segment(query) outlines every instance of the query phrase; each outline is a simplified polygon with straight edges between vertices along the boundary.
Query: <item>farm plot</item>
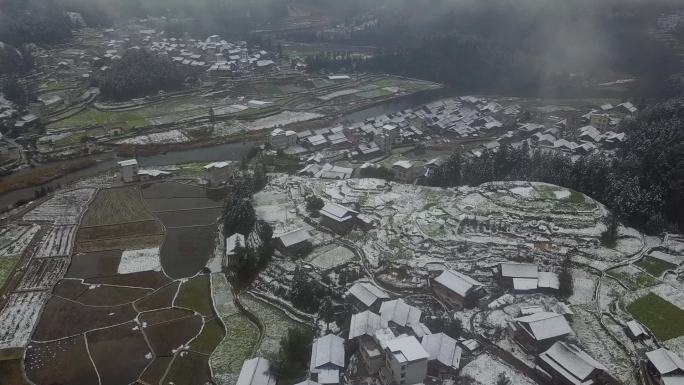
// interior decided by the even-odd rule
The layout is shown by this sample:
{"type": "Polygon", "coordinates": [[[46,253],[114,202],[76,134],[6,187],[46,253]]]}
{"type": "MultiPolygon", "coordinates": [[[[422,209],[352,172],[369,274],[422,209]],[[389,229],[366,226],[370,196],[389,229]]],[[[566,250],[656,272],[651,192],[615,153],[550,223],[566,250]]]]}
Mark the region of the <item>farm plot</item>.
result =
{"type": "Polygon", "coordinates": [[[283,335],[286,335],[289,328],[301,325],[288,317],[284,312],[266,303],[249,293],[239,295],[240,301],[246,309],[259,319],[263,327],[263,333],[260,346],[258,347],[257,354],[262,355],[277,354],[280,347],[280,340],[283,335]]]}
{"type": "Polygon", "coordinates": [[[34,326],[37,321],[42,307],[48,297],[48,293],[44,292],[28,292],[24,293],[15,293],[11,294],[7,303],[0,313],[0,349],[24,347],[27,343],[34,326]]]}
{"type": "Polygon", "coordinates": [[[99,240],[106,240],[133,237],[156,235],[160,235],[163,231],[160,223],[156,220],[145,220],[145,221],[122,223],[110,225],[86,227],[81,227],[79,231],[79,241],[84,242],[99,240]]]}
{"type": "Polygon", "coordinates": [[[54,196],[31,211],[24,215],[24,220],[31,221],[41,221],[52,222],[57,225],[72,225],[77,224],[81,214],[96,191],[96,189],[90,188],[83,188],[74,190],[57,192],[54,196]]]}
{"type": "Polygon", "coordinates": [[[232,290],[225,275],[221,273],[215,273],[210,275],[213,300],[216,311],[220,317],[225,318],[239,313],[240,311],[234,303],[234,297],[232,293],[232,290]]]}
{"type": "Polygon", "coordinates": [[[66,278],[88,278],[102,276],[113,275],[117,273],[122,253],[120,250],[110,250],[106,251],[87,253],[79,253],[72,256],[71,260],[71,264],[66,274],[66,278]]]}
{"type": "Polygon", "coordinates": [[[36,225],[31,225],[29,226],[9,226],[1,231],[0,238],[0,257],[18,256],[22,255],[36,234],[40,230],[40,226],[36,225]]]}
{"type": "Polygon", "coordinates": [[[118,267],[118,274],[126,274],[151,270],[155,271],[159,271],[161,268],[159,257],[159,248],[147,248],[149,249],[125,250],[122,254],[119,266],[118,267]]]}
{"type": "Polygon", "coordinates": [[[57,257],[66,257],[70,255],[73,249],[76,226],[72,225],[65,225],[63,226],[56,226],[52,228],[50,232],[44,240],[36,253],[36,258],[57,257]]]}
{"type": "Polygon", "coordinates": [[[150,351],[143,335],[134,322],[86,333],[89,353],[97,370],[101,385],[115,385],[132,383],[138,378],[149,363],[150,351]]]}
{"type": "Polygon", "coordinates": [[[17,257],[0,257],[0,288],[6,282],[15,266],[19,258],[17,257]]]}
{"type": "Polygon", "coordinates": [[[210,316],[214,315],[209,284],[209,280],[207,275],[200,275],[182,283],[174,302],[176,306],[184,308],[191,309],[204,316],[210,316]]]}
{"type": "Polygon", "coordinates": [[[257,326],[252,323],[247,316],[239,313],[223,319],[226,329],[226,335],[222,341],[213,352],[209,361],[212,369],[216,377],[223,378],[232,374],[236,376],[240,371],[243,361],[251,357],[259,337],[259,332],[257,326]]]}
{"type": "Polygon", "coordinates": [[[130,222],[135,222],[155,219],[153,215],[147,210],[141,199],[141,194],[138,188],[134,187],[121,187],[101,190],[90,205],[83,218],[81,223],[81,227],[99,226],[130,222]]]}
{"type": "Polygon", "coordinates": [[[137,313],[131,304],[112,307],[98,307],[86,306],[54,295],[48,301],[43,310],[41,317],[31,338],[35,341],[48,341],[83,333],[89,330],[104,328],[131,321],[135,319],[137,313]]]}
{"type": "Polygon", "coordinates": [[[69,258],[33,258],[29,264],[23,277],[18,286],[18,290],[46,290],[52,288],[64,275],[69,265],[69,258]]]}
{"type": "Polygon", "coordinates": [[[34,383],[39,385],[58,384],[68,385],[99,384],[98,376],[91,362],[83,334],[74,337],[46,343],[39,343],[33,342],[27,349],[24,362],[27,377],[34,383]]]}
{"type": "Polygon", "coordinates": [[[108,239],[98,239],[90,241],[85,241],[80,238],[77,247],[77,251],[83,253],[91,253],[109,251],[113,250],[136,249],[141,249],[157,247],[162,243],[164,236],[160,234],[156,235],[142,236],[133,236],[108,239]]]}
{"type": "Polygon", "coordinates": [[[319,249],[314,251],[307,259],[308,262],[322,270],[328,270],[347,263],[351,261],[356,257],[353,251],[346,247],[335,244],[330,245],[324,246],[319,249]]]}
{"type": "Polygon", "coordinates": [[[684,310],[659,296],[653,293],[649,293],[644,296],[631,303],[627,306],[627,310],[638,320],[648,327],[655,335],[660,340],[664,341],[684,335],[684,310]]]}
{"type": "Polygon", "coordinates": [[[193,352],[184,351],[176,355],[163,382],[165,384],[177,384],[202,385],[210,382],[210,374],[206,355],[193,352]]]}

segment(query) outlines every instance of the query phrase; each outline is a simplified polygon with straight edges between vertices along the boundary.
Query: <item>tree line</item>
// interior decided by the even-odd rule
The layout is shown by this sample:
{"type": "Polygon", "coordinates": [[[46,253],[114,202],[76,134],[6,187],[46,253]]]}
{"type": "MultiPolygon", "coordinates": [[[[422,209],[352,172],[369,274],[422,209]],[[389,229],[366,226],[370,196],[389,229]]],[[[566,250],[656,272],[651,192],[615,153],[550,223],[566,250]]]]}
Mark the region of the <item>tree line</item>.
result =
{"type": "Polygon", "coordinates": [[[151,95],[160,91],[172,91],[181,88],[188,74],[168,59],[152,53],[143,49],[130,49],[123,54],[121,59],[114,62],[108,70],[103,72],[95,79],[94,84],[99,86],[103,97],[116,100],[120,100],[151,95]]]}

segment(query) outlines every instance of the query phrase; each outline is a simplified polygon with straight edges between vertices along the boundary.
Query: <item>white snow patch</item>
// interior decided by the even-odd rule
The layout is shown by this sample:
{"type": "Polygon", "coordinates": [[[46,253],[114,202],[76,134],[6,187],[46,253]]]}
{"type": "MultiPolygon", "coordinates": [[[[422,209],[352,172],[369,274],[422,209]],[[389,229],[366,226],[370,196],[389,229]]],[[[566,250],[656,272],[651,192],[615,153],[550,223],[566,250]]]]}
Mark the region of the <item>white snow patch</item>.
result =
{"type": "Polygon", "coordinates": [[[118,274],[126,274],[152,270],[157,271],[161,270],[159,251],[158,247],[154,248],[131,250],[125,250],[122,255],[118,269],[118,274]]]}

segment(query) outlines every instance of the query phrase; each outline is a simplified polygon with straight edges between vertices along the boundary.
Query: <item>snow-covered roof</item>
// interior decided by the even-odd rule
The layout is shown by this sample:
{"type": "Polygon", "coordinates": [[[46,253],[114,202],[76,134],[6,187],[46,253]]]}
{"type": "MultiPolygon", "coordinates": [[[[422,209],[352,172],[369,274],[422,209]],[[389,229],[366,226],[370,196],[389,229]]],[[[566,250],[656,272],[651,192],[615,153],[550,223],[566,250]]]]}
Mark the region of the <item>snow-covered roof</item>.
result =
{"type": "Polygon", "coordinates": [[[646,332],[642,325],[637,321],[635,320],[631,320],[626,323],[627,328],[629,329],[633,336],[638,337],[642,335],[646,335],[646,332]]]}
{"type": "Polygon", "coordinates": [[[276,381],[275,376],[272,375],[270,371],[270,362],[266,359],[261,357],[257,357],[252,359],[244,361],[238,380],[236,385],[275,385],[276,381]]]}
{"type": "Polygon", "coordinates": [[[339,222],[343,222],[349,220],[353,218],[353,214],[356,214],[357,212],[340,205],[332,202],[329,202],[319,211],[321,215],[323,215],[331,219],[339,222]]]}
{"type": "Polygon", "coordinates": [[[347,295],[351,295],[353,296],[365,305],[369,307],[373,305],[378,299],[387,299],[390,297],[387,293],[370,282],[357,282],[347,291],[347,295]]]}
{"type": "Polygon", "coordinates": [[[392,166],[394,167],[398,167],[406,169],[409,169],[413,167],[413,162],[406,160],[402,160],[400,161],[394,162],[392,166]]]}
{"type": "Polygon", "coordinates": [[[502,277],[513,278],[538,278],[538,266],[533,264],[515,263],[501,263],[501,271],[502,277]]]}
{"type": "Polygon", "coordinates": [[[457,344],[457,341],[444,333],[438,333],[424,336],[421,343],[426,352],[428,352],[430,360],[436,360],[445,365],[455,369],[459,369],[462,350],[457,344]]]}
{"type": "Polygon", "coordinates": [[[594,359],[581,349],[574,345],[559,341],[546,351],[539,355],[539,359],[547,364],[571,383],[579,385],[583,384],[587,384],[587,380],[595,370],[607,372],[607,368],[594,359]]]}
{"type": "Polygon", "coordinates": [[[207,164],[204,168],[206,170],[215,169],[213,168],[221,169],[230,166],[230,164],[233,162],[227,161],[224,161],[220,162],[215,162],[207,164]]]}
{"type": "Polygon", "coordinates": [[[399,363],[403,363],[415,361],[423,359],[428,359],[429,355],[415,337],[411,336],[402,336],[387,342],[387,349],[391,352],[393,356],[399,363]]]}
{"type": "Polygon", "coordinates": [[[239,241],[239,245],[243,247],[245,246],[245,236],[239,233],[236,233],[232,235],[226,238],[226,244],[225,253],[227,256],[234,255],[235,253],[235,249],[237,246],[239,241]]]}
{"type": "Polygon", "coordinates": [[[312,238],[310,234],[305,228],[301,228],[296,230],[283,234],[278,237],[285,247],[289,247],[307,241],[312,238]]]}
{"type": "Polygon", "coordinates": [[[538,288],[546,288],[558,290],[560,287],[560,283],[558,274],[551,272],[539,272],[538,283],[538,288]]]}
{"type": "Polygon", "coordinates": [[[379,330],[385,327],[379,315],[367,310],[363,312],[352,315],[349,330],[349,340],[363,335],[373,336],[378,329],[379,330]]]}
{"type": "Polygon", "coordinates": [[[155,177],[167,175],[171,175],[171,173],[166,171],[159,170],[153,169],[143,169],[138,171],[138,175],[147,175],[153,177],[155,177]]]}
{"type": "Polygon", "coordinates": [[[684,361],[677,355],[669,350],[664,348],[662,348],[646,353],[646,355],[649,360],[661,375],[665,375],[677,373],[678,374],[684,374],[684,361]]]}
{"type": "Polygon", "coordinates": [[[417,338],[421,338],[427,335],[431,335],[432,333],[426,325],[420,322],[416,323],[413,323],[408,326],[410,326],[413,333],[417,338]]]}
{"type": "Polygon", "coordinates": [[[327,77],[329,78],[327,79],[332,80],[349,80],[350,78],[350,76],[346,75],[331,75],[327,77]]]}
{"type": "Polygon", "coordinates": [[[134,166],[138,164],[137,160],[135,159],[128,159],[130,160],[126,160],[118,162],[119,166],[123,167],[130,166],[134,166]]]}
{"type": "Polygon", "coordinates": [[[419,323],[422,312],[421,310],[413,306],[406,304],[403,299],[397,299],[395,300],[383,302],[380,309],[380,315],[383,322],[385,323],[392,321],[401,326],[407,326],[415,323],[419,323]]]}
{"type": "Polygon", "coordinates": [[[336,366],[339,368],[343,368],[345,355],[344,348],[344,339],[333,334],[327,334],[326,336],[316,339],[312,346],[311,364],[310,365],[312,371],[326,365],[331,364],[336,366]]]}
{"type": "Polygon", "coordinates": [[[450,290],[462,297],[466,297],[472,290],[482,286],[482,284],[470,277],[459,272],[451,270],[447,270],[434,279],[435,281],[450,290]]]}
{"type": "Polygon", "coordinates": [[[539,312],[527,316],[516,318],[515,321],[520,325],[529,331],[532,336],[538,341],[542,341],[551,338],[559,337],[573,332],[563,315],[551,312],[539,312]]]}
{"type": "Polygon", "coordinates": [[[312,380],[308,379],[304,381],[296,384],[294,385],[318,385],[320,384],[312,380]]]}

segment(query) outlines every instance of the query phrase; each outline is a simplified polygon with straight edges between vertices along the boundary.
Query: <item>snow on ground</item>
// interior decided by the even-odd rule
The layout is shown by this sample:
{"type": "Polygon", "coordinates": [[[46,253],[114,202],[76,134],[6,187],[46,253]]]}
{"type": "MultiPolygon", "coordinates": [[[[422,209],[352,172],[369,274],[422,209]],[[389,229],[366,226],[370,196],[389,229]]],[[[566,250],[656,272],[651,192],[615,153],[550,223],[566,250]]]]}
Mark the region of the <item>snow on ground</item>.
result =
{"type": "Polygon", "coordinates": [[[347,263],[355,258],[353,251],[346,247],[334,244],[320,248],[323,250],[316,250],[306,259],[309,263],[323,270],[327,270],[347,263]]]}
{"type": "Polygon", "coordinates": [[[159,251],[159,247],[154,248],[130,250],[125,250],[122,255],[118,269],[118,274],[126,274],[152,270],[157,271],[161,270],[159,251]]]}
{"type": "Polygon", "coordinates": [[[222,273],[214,273],[210,275],[212,292],[212,296],[217,314],[224,319],[228,317],[239,313],[240,311],[235,304],[231,288],[226,276],[222,273]]]}
{"type": "Polygon", "coordinates": [[[514,194],[518,195],[525,198],[534,198],[538,196],[537,191],[532,187],[514,187],[516,188],[511,188],[509,191],[514,194]]]}
{"type": "Polygon", "coordinates": [[[324,100],[322,101],[327,101],[340,97],[354,94],[359,92],[361,90],[355,89],[344,89],[346,90],[342,90],[330,93],[319,97],[319,99],[324,100]]]}
{"type": "Polygon", "coordinates": [[[308,121],[318,119],[325,116],[317,113],[301,112],[283,111],[281,113],[271,116],[255,120],[255,121],[247,125],[247,129],[254,131],[279,127],[295,123],[308,121]]]}
{"type": "Polygon", "coordinates": [[[593,302],[593,298],[594,290],[596,285],[597,277],[581,269],[573,269],[573,295],[569,298],[569,302],[575,305],[588,304],[593,302]]]}
{"type": "Polygon", "coordinates": [[[633,366],[628,355],[610,336],[601,326],[598,319],[594,314],[582,307],[574,307],[573,328],[582,346],[592,357],[606,366],[611,374],[621,381],[624,384],[634,384],[633,374],[633,366]]]}
{"type": "Polygon", "coordinates": [[[651,288],[650,291],[658,295],[664,299],[668,301],[682,309],[684,309],[684,293],[679,288],[669,284],[664,284],[651,288]]]}
{"type": "Polygon", "coordinates": [[[76,226],[72,225],[68,225],[64,226],[55,226],[43,240],[35,256],[38,258],[55,257],[65,257],[70,256],[73,249],[76,232],[76,226]]]}
{"type": "Polygon", "coordinates": [[[36,225],[31,225],[29,226],[12,226],[0,236],[0,256],[5,257],[22,255],[41,226],[36,225]]]}
{"type": "Polygon", "coordinates": [[[135,145],[154,144],[182,143],[189,141],[189,138],[179,130],[175,129],[167,131],[156,133],[147,134],[121,140],[116,143],[119,144],[137,144],[135,145]]]}
{"type": "Polygon", "coordinates": [[[23,219],[27,221],[44,221],[53,222],[57,225],[62,225],[77,224],[81,214],[96,191],[94,188],[83,188],[74,190],[56,192],[55,195],[34,209],[25,214],[23,219]]]}
{"type": "Polygon", "coordinates": [[[527,377],[521,372],[505,364],[487,353],[484,353],[468,364],[461,370],[460,377],[469,376],[475,379],[475,384],[482,385],[489,385],[496,384],[500,374],[504,373],[510,381],[510,385],[534,385],[536,383],[527,377]]]}
{"type": "Polygon", "coordinates": [[[0,349],[11,348],[25,347],[29,339],[44,303],[46,302],[49,295],[47,292],[27,292],[23,293],[15,293],[11,294],[7,303],[4,308],[0,311],[0,349]]]}

